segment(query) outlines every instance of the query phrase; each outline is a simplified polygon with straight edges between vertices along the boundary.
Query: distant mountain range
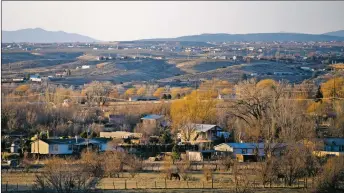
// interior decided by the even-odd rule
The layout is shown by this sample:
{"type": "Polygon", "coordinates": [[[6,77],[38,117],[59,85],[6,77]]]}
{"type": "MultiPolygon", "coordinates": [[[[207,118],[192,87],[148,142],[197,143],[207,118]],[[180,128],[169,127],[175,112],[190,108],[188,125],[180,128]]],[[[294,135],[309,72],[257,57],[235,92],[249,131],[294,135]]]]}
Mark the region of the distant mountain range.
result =
{"type": "MultiPolygon", "coordinates": [[[[262,33],[240,34],[227,34],[223,33],[195,35],[183,36],[175,38],[163,38],[149,39],[137,40],[140,41],[163,41],[206,42],[222,42],[245,41],[261,41],[265,42],[278,41],[344,41],[344,29],[339,31],[330,32],[323,34],[313,34],[291,33],[262,33]]],[[[73,33],[68,33],[61,31],[47,31],[43,29],[39,28],[29,29],[25,29],[14,31],[2,31],[2,43],[22,42],[43,43],[48,43],[77,42],[99,42],[91,37],[73,33]]]]}
{"type": "Polygon", "coordinates": [[[72,33],[68,33],[61,31],[47,31],[43,29],[39,28],[36,28],[32,29],[25,29],[13,31],[2,31],[2,42],[5,43],[20,42],[41,43],[53,43],[74,42],[94,42],[99,41],[90,37],[78,34],[72,33]]]}
{"type": "Polygon", "coordinates": [[[175,38],[166,38],[148,39],[138,40],[141,41],[185,41],[208,42],[223,42],[246,41],[261,41],[265,42],[278,41],[332,41],[344,41],[344,36],[340,36],[344,31],[340,31],[336,32],[331,32],[328,34],[313,34],[291,33],[263,33],[241,34],[227,34],[223,33],[211,34],[205,34],[197,35],[183,36],[175,38]]]}
{"type": "Polygon", "coordinates": [[[338,31],[330,32],[323,34],[325,35],[336,36],[340,37],[344,37],[344,30],[340,30],[338,31]]]}

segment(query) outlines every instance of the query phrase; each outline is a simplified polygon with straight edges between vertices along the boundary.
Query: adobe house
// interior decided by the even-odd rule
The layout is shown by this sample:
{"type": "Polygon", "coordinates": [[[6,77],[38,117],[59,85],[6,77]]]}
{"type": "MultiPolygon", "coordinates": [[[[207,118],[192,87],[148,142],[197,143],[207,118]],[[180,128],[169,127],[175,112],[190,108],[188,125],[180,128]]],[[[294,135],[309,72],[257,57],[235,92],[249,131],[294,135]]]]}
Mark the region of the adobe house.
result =
{"type": "Polygon", "coordinates": [[[82,149],[88,146],[98,150],[99,151],[103,151],[108,150],[108,143],[111,139],[101,138],[97,138],[87,139],[81,138],[75,137],[77,138],[69,139],[38,139],[31,143],[31,153],[36,154],[57,155],[70,155],[75,153],[79,153],[82,149]]]}
{"type": "Polygon", "coordinates": [[[226,137],[224,138],[229,138],[230,134],[229,132],[224,132],[222,128],[216,125],[206,124],[189,124],[184,126],[185,128],[180,130],[178,134],[178,138],[183,142],[199,143],[206,142],[213,142],[217,139],[218,139],[222,136],[226,137]]]}

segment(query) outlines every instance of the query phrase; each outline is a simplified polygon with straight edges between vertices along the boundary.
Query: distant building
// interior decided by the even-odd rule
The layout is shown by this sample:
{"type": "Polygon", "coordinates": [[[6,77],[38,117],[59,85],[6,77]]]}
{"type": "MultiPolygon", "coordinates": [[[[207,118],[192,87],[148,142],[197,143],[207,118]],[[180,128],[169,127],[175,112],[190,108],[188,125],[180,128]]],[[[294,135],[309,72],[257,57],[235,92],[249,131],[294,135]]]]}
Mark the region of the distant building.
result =
{"type": "Polygon", "coordinates": [[[88,65],[83,65],[82,64],[81,69],[89,69],[91,67],[88,65]]]}
{"type": "Polygon", "coordinates": [[[289,72],[274,72],[274,75],[292,75],[295,73],[289,72]]]}
{"type": "Polygon", "coordinates": [[[323,149],[319,151],[318,151],[313,152],[317,155],[322,156],[337,156],[344,155],[344,138],[324,138],[322,144],[323,142],[323,149]]]}
{"type": "Polygon", "coordinates": [[[146,116],[145,116],[141,118],[141,122],[144,127],[152,127],[154,128],[164,125],[164,116],[162,115],[151,114],[146,116]]]}
{"type": "MultiPolygon", "coordinates": [[[[223,143],[214,147],[217,153],[216,154],[221,156],[222,155],[228,156],[229,155],[235,158],[240,162],[244,162],[248,160],[255,161],[260,157],[265,157],[265,150],[264,152],[265,145],[264,143],[223,143]]],[[[271,144],[272,151],[272,155],[279,156],[286,146],[285,144],[271,144]]]]}
{"type": "Polygon", "coordinates": [[[137,96],[135,97],[131,97],[130,96],[129,101],[156,101],[159,99],[157,97],[153,97],[141,96],[137,96]]]}
{"type": "Polygon", "coordinates": [[[40,76],[38,75],[30,75],[30,81],[37,82],[41,82],[42,80],[40,76]]]}
{"type": "Polygon", "coordinates": [[[138,138],[138,139],[142,137],[142,134],[140,133],[134,133],[122,131],[116,131],[114,132],[100,132],[100,137],[102,138],[106,138],[121,139],[138,138]]]}

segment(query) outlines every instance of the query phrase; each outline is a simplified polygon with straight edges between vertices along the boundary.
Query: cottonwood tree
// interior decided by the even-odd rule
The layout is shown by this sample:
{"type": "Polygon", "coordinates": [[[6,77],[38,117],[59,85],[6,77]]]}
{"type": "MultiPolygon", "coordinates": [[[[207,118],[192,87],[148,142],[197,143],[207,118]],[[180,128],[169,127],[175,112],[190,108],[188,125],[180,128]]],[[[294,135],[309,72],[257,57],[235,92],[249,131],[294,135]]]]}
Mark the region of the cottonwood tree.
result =
{"type": "Polygon", "coordinates": [[[104,105],[105,103],[108,99],[109,94],[113,91],[112,87],[113,85],[109,82],[104,82],[94,81],[87,85],[83,91],[86,96],[88,102],[96,102],[100,107],[100,105],[104,105]]]}
{"type": "Polygon", "coordinates": [[[80,166],[73,164],[73,160],[67,159],[58,158],[54,158],[47,160],[42,173],[36,175],[34,187],[35,190],[45,191],[49,192],[50,191],[55,191],[59,193],[71,193],[76,191],[85,192],[90,192],[91,188],[91,184],[87,183],[89,179],[89,176],[87,172],[81,172],[80,166]]]}
{"type": "Polygon", "coordinates": [[[301,144],[288,144],[288,146],[285,150],[282,156],[281,155],[277,161],[278,165],[275,170],[279,172],[279,174],[283,174],[285,178],[288,185],[291,186],[297,179],[305,176],[306,174],[306,155],[305,157],[306,148],[301,144]]]}
{"type": "Polygon", "coordinates": [[[343,156],[338,156],[340,157],[334,157],[329,159],[325,165],[323,166],[322,171],[317,180],[317,184],[316,191],[317,192],[321,193],[326,192],[330,193],[343,192],[344,190],[343,184],[344,180],[344,160],[343,156]]]}
{"type": "Polygon", "coordinates": [[[185,141],[190,141],[195,130],[195,126],[194,123],[206,123],[208,124],[216,122],[216,101],[211,97],[211,93],[207,92],[202,92],[194,91],[184,99],[177,100],[172,103],[170,112],[172,123],[172,128],[176,131],[180,131],[185,141]]]}

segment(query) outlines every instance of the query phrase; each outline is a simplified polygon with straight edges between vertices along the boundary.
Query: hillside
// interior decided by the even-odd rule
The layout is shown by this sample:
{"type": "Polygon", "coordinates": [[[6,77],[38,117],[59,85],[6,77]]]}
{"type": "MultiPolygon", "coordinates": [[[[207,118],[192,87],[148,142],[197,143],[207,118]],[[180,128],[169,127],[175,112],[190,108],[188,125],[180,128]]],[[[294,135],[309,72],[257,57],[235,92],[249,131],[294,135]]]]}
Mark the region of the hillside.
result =
{"type": "Polygon", "coordinates": [[[336,31],[325,33],[324,35],[336,36],[340,37],[344,37],[344,30],[338,30],[340,31],[336,31]]]}
{"type": "Polygon", "coordinates": [[[73,33],[68,33],[61,31],[47,31],[43,29],[39,28],[36,28],[32,29],[25,29],[13,31],[2,31],[2,42],[4,43],[21,42],[44,43],[52,43],[73,42],[94,42],[98,40],[96,40],[87,36],[82,35],[73,33]]]}
{"type": "Polygon", "coordinates": [[[243,34],[228,34],[221,33],[217,34],[205,34],[197,35],[183,36],[175,38],[164,38],[158,39],[140,40],[143,41],[186,41],[209,42],[223,42],[244,41],[262,41],[266,42],[277,41],[344,41],[344,37],[340,37],[320,34],[318,35],[311,34],[291,33],[265,33],[243,34]]]}

